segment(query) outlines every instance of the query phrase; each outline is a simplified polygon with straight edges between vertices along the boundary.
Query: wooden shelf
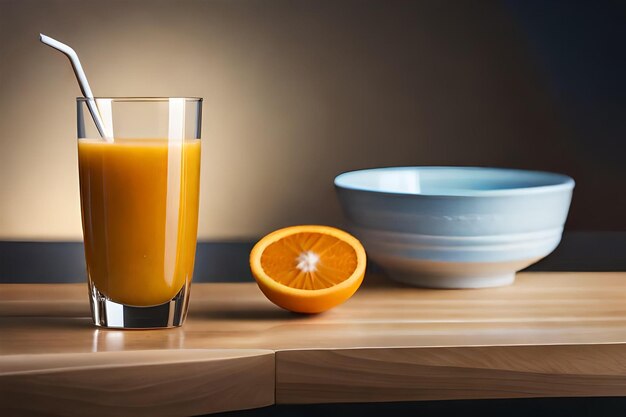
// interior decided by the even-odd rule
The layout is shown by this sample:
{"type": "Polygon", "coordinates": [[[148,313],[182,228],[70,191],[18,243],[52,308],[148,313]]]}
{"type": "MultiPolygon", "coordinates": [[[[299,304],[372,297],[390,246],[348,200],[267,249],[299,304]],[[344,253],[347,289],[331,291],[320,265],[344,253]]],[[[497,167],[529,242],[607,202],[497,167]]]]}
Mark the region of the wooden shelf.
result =
{"type": "Polygon", "coordinates": [[[344,305],[318,316],[297,315],[278,309],[265,298],[254,284],[194,284],[189,317],[184,327],[171,330],[127,331],[94,329],[90,321],[85,284],[0,284],[0,414],[63,409],[66,413],[102,415],[188,415],[258,407],[275,403],[310,403],[567,396],[626,396],[626,272],[606,273],[521,273],[512,287],[480,290],[426,290],[407,287],[370,275],[361,290],[344,305]]]}

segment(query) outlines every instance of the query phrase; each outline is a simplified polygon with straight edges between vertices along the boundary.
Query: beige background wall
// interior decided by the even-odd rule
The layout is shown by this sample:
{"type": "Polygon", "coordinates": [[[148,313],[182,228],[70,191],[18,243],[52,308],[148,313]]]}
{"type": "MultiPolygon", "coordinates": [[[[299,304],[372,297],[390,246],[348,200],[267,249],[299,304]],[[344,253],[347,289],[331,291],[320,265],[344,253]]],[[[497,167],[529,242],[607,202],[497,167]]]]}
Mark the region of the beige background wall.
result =
{"type": "Polygon", "coordinates": [[[570,145],[568,128],[560,121],[519,33],[499,2],[237,1],[0,1],[0,239],[81,239],[75,136],[75,96],[80,94],[67,61],[37,41],[39,31],[71,44],[78,52],[97,96],[201,96],[205,98],[200,237],[206,239],[254,237],[277,227],[298,223],[341,224],[341,216],[332,185],[333,176],[343,171],[366,167],[411,164],[493,165],[547,169],[570,173],[578,180],[577,197],[570,221],[571,228],[610,228],[607,216],[591,216],[595,200],[606,197],[608,192],[593,185],[612,178],[585,170],[586,150],[570,145]]]}

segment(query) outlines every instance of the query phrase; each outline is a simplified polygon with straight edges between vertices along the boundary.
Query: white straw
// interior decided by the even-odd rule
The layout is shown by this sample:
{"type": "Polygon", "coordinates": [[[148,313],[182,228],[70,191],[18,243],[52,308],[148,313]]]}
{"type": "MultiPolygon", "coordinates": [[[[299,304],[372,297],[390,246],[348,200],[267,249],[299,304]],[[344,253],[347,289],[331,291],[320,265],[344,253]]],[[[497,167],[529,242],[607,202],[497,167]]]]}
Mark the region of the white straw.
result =
{"type": "Polygon", "coordinates": [[[43,34],[40,34],[40,41],[45,44],[59,51],[67,56],[71,64],[84,97],[87,98],[86,103],[100,135],[107,141],[111,141],[113,136],[112,123],[110,126],[106,126],[103,121],[97,106],[86,76],[79,59],[74,49],[67,45],[43,34]]]}

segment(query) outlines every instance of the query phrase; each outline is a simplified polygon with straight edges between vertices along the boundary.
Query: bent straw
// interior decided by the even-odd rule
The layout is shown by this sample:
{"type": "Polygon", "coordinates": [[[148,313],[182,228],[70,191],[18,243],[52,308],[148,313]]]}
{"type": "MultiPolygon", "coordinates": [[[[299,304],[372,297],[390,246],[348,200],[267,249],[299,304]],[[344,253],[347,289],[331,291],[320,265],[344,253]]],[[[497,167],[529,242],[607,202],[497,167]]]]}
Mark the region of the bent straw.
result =
{"type": "Polygon", "coordinates": [[[67,45],[45,35],[40,33],[40,41],[45,44],[57,50],[67,56],[71,64],[84,97],[87,98],[86,103],[100,135],[107,141],[111,141],[112,137],[112,129],[106,129],[95,102],[94,97],[79,59],[74,49],[67,45]]]}

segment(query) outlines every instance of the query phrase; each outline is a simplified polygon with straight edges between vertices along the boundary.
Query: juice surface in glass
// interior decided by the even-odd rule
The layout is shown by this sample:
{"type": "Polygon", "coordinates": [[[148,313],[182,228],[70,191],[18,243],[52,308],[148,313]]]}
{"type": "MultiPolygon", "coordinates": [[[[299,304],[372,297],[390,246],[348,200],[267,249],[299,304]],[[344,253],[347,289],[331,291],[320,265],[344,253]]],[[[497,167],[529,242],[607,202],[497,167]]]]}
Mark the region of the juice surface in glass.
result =
{"type": "Polygon", "coordinates": [[[102,140],[78,139],[80,188],[85,250],[88,273],[92,283],[100,293],[116,303],[139,307],[159,305],[172,299],[186,285],[190,283],[193,271],[197,232],[200,164],[200,139],[188,139],[177,142],[166,139],[116,139],[112,143],[102,140]]]}

